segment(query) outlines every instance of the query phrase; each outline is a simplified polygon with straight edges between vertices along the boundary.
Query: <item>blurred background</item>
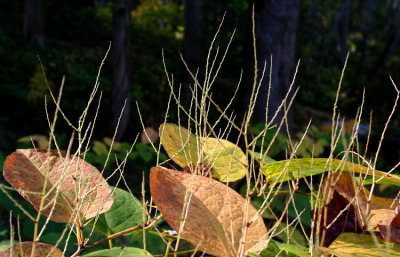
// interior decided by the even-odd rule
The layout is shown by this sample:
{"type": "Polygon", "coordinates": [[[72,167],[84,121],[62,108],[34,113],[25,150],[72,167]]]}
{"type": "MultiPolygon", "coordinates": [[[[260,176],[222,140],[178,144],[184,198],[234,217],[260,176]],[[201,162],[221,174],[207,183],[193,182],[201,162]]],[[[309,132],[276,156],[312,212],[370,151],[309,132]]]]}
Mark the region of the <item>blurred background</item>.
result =
{"type": "MultiPolygon", "coordinates": [[[[222,54],[233,34],[233,39],[224,63],[212,89],[212,97],[224,108],[234,93],[242,71],[243,77],[238,94],[229,110],[239,124],[244,114],[253,83],[254,65],[252,35],[252,7],[255,3],[255,33],[257,40],[258,68],[262,72],[266,60],[266,73],[269,73],[272,55],[272,71],[270,112],[274,112],[286,93],[292,80],[297,62],[301,60],[294,88],[299,88],[288,117],[289,129],[280,135],[271,152],[271,157],[285,158],[288,132],[293,140],[299,140],[309,121],[313,120],[309,133],[299,151],[299,156],[310,157],[314,147],[314,156],[325,156],[329,153],[330,123],[340,76],[348,51],[350,55],[339,98],[338,111],[345,120],[347,137],[352,131],[352,127],[365,88],[365,101],[360,130],[360,153],[365,150],[371,116],[372,126],[367,156],[374,156],[382,130],[391,111],[397,94],[388,76],[399,82],[400,50],[398,43],[400,35],[400,1],[396,0],[287,0],[283,1],[209,0],[134,0],[52,1],[38,0],[10,1],[0,0],[0,94],[2,98],[0,116],[0,165],[15,148],[32,147],[30,135],[38,146],[45,146],[49,130],[45,108],[46,97],[50,119],[54,112],[54,105],[50,102],[48,85],[57,96],[63,74],[66,78],[61,106],[71,121],[76,122],[85,107],[96,80],[98,69],[111,41],[112,45],[100,76],[101,103],[93,137],[92,151],[89,155],[89,161],[100,166],[104,163],[112,135],[123,104],[127,98],[126,110],[122,116],[117,138],[121,144],[113,150],[119,154],[128,149],[142,129],[136,105],[137,101],[145,126],[156,135],[158,127],[164,120],[170,91],[162,62],[162,49],[168,71],[174,74],[175,89],[182,85],[182,103],[191,97],[189,87],[194,85],[180,57],[181,52],[192,72],[197,72],[201,82],[204,77],[206,61],[210,44],[224,17],[224,21],[212,51],[212,56],[218,51],[217,63],[221,61],[222,54]],[[46,87],[39,56],[48,81],[46,87]]],[[[390,168],[399,161],[399,115],[395,112],[386,136],[378,166],[383,169],[390,168]]],[[[133,170],[140,171],[155,164],[155,155],[147,142],[139,138],[131,157],[133,170]]],[[[264,127],[268,76],[263,80],[253,119],[252,132],[256,133],[264,127]]],[[[61,118],[56,127],[56,135],[62,148],[67,146],[72,130],[61,118]]],[[[177,107],[172,107],[169,114],[169,122],[177,122],[177,107]]],[[[338,154],[347,144],[343,141],[339,143],[338,154]]],[[[89,120],[94,120],[95,107],[91,109],[89,120]]],[[[216,117],[216,110],[211,110],[210,119],[216,117]]]]}

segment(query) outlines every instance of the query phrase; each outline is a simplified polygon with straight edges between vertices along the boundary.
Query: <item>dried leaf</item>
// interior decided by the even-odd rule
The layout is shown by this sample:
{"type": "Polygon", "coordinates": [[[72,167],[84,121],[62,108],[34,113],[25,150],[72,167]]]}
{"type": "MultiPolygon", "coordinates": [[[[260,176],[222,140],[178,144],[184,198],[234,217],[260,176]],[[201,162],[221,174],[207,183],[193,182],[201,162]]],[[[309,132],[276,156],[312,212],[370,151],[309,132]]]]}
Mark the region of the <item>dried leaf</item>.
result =
{"type": "Polygon", "coordinates": [[[250,205],[235,191],[223,184],[209,178],[159,167],[155,167],[151,169],[150,180],[150,186],[151,194],[158,208],[164,216],[169,225],[181,235],[186,240],[201,250],[216,256],[237,256],[240,244],[244,247],[244,253],[251,252],[256,252],[263,249],[266,245],[264,240],[267,230],[261,217],[255,208],[250,205]],[[187,214],[183,220],[182,215],[184,206],[187,214]],[[244,242],[240,242],[240,238],[244,238],[244,242]],[[249,223],[243,224],[246,219],[249,223]],[[183,229],[179,230],[181,225],[183,225],[183,229]],[[247,217],[245,220],[245,213],[247,213],[247,217]]]}
{"type": "Polygon", "coordinates": [[[391,219],[384,220],[379,223],[378,227],[381,233],[381,237],[386,241],[394,242],[400,244],[400,212],[398,212],[398,208],[400,208],[400,205],[398,205],[397,210],[397,214],[391,219]]]}
{"type": "Polygon", "coordinates": [[[354,232],[359,233],[365,230],[375,230],[379,222],[388,217],[394,212],[391,206],[393,199],[372,196],[369,209],[368,220],[366,221],[363,213],[367,210],[367,206],[370,193],[367,189],[360,185],[349,172],[337,172],[336,174],[332,174],[324,181],[323,190],[324,199],[329,203],[325,206],[312,212],[317,212],[315,222],[318,218],[318,216],[326,207],[327,214],[326,219],[321,221],[320,228],[320,238],[323,233],[323,228],[327,227],[324,240],[323,245],[328,246],[342,233],[347,232],[354,232]]]}
{"type": "Polygon", "coordinates": [[[48,155],[47,151],[32,149],[20,149],[8,156],[4,164],[4,169],[3,174],[5,179],[28,201],[39,211],[42,197],[43,188],[46,186],[46,196],[42,211],[45,216],[49,215],[53,206],[53,201],[56,197],[56,203],[50,219],[56,222],[69,223],[72,214],[77,211],[81,219],[87,219],[109,210],[113,202],[112,192],[107,183],[96,168],[83,160],[78,158],[60,158],[57,152],[53,152],[48,155]],[[56,195],[57,187],[60,194],[56,195]],[[79,188],[79,194],[75,191],[79,188]]]}
{"type": "Polygon", "coordinates": [[[357,186],[353,177],[347,172],[338,172],[335,174],[331,174],[325,179],[322,190],[324,199],[328,204],[311,212],[316,213],[314,222],[317,222],[319,215],[323,215],[320,222],[320,240],[324,239],[322,245],[329,246],[341,233],[350,232],[361,233],[365,222],[361,213],[361,209],[365,210],[368,197],[363,187],[361,189],[357,186]],[[349,204],[357,195],[357,197],[350,206],[349,204]],[[324,217],[324,212],[326,212],[326,217],[324,217]]]}
{"type": "Polygon", "coordinates": [[[151,127],[146,127],[142,132],[140,136],[140,139],[143,144],[149,144],[156,141],[158,139],[159,135],[157,131],[151,127]]]}
{"type": "MultiPolygon", "coordinates": [[[[33,242],[27,241],[13,246],[13,249],[9,248],[1,252],[0,253],[0,257],[31,257],[32,248],[33,242]]],[[[44,257],[51,253],[52,254],[48,256],[55,257],[63,257],[63,255],[62,251],[55,247],[51,245],[43,243],[37,242],[36,245],[35,254],[34,252],[34,257],[44,257]]]]}

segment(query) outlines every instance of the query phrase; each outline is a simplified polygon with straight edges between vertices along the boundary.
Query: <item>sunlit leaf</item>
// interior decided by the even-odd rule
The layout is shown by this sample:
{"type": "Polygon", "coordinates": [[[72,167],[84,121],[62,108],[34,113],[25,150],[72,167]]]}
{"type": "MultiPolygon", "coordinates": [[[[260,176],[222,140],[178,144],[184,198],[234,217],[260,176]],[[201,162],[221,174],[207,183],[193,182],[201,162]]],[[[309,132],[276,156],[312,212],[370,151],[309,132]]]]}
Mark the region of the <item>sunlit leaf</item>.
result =
{"type": "Polygon", "coordinates": [[[20,149],[8,156],[5,162],[3,174],[5,179],[28,201],[39,211],[41,204],[43,188],[46,186],[46,196],[41,212],[46,216],[52,213],[50,220],[66,223],[71,222],[75,216],[74,212],[78,211],[78,214],[81,219],[87,219],[95,216],[99,213],[109,210],[113,202],[112,192],[107,183],[96,168],[83,160],[76,157],[71,159],[71,158],[60,157],[58,153],[54,151],[49,154],[45,151],[33,149],[20,150],[20,149]],[[54,199],[56,199],[55,205],[53,210],[54,199]],[[56,194],[57,188],[60,192],[56,194]],[[77,195],[77,188],[79,192],[77,195]]]}
{"type": "Polygon", "coordinates": [[[263,249],[265,245],[265,238],[267,231],[262,218],[258,213],[256,209],[247,203],[238,193],[227,186],[217,181],[210,178],[168,169],[160,167],[155,167],[151,169],[150,180],[150,190],[154,201],[168,223],[175,231],[179,232],[182,237],[200,250],[216,256],[238,256],[239,246],[244,247],[244,254],[248,251],[255,252],[263,249]],[[245,242],[240,242],[242,236],[245,236],[245,242]],[[248,220],[250,222],[244,225],[244,220],[248,220]],[[184,210],[188,213],[182,216],[184,210]]]}
{"type": "Polygon", "coordinates": [[[204,146],[204,158],[203,162],[211,163],[213,169],[212,176],[223,182],[234,181],[238,180],[242,178],[246,175],[248,165],[248,161],[246,156],[240,148],[236,145],[226,140],[214,138],[203,138],[204,146]]]}
{"type": "Polygon", "coordinates": [[[159,127],[162,134],[161,142],[171,159],[183,168],[190,166],[193,171],[197,165],[198,167],[198,160],[201,150],[202,154],[200,164],[206,166],[211,164],[212,170],[212,176],[217,179],[224,182],[239,180],[245,176],[247,171],[248,161],[246,156],[240,148],[234,144],[226,140],[208,137],[200,139],[188,131],[187,129],[174,124],[164,124],[159,127]]]}
{"type": "MultiPolygon", "coordinates": [[[[9,248],[1,252],[0,253],[0,257],[31,257],[33,242],[23,242],[21,243],[13,246],[13,248],[9,247],[9,248]]],[[[63,255],[62,251],[55,247],[51,245],[43,243],[37,242],[35,248],[34,257],[42,257],[47,256],[58,257],[62,257],[63,255]]]]}
{"type": "Polygon", "coordinates": [[[319,215],[323,215],[320,224],[320,239],[325,233],[323,245],[328,246],[341,234],[345,232],[353,232],[360,233],[366,230],[377,230],[378,223],[383,220],[388,218],[393,212],[394,206],[391,206],[394,199],[378,197],[372,195],[370,199],[370,192],[356,181],[350,172],[338,172],[326,178],[323,185],[322,190],[323,200],[328,203],[312,211],[316,214],[315,223],[319,215]],[[368,205],[369,212],[366,220],[363,210],[366,210],[368,205]],[[326,214],[321,213],[325,210],[326,214]]]}
{"type": "MultiPolygon", "coordinates": [[[[400,182],[393,181],[385,178],[379,180],[378,178],[375,178],[375,183],[377,184],[381,184],[392,185],[399,186],[400,188],[400,182]]],[[[374,183],[374,180],[372,176],[368,176],[366,179],[362,180],[364,185],[369,185],[374,183]]]]}
{"type": "Polygon", "coordinates": [[[171,159],[183,168],[190,164],[193,165],[197,163],[198,157],[197,145],[196,136],[188,131],[187,129],[177,125],[168,123],[166,124],[162,124],[159,129],[161,137],[161,142],[164,148],[167,152],[171,159]]]}
{"type": "Polygon", "coordinates": [[[364,166],[350,162],[336,159],[320,158],[304,158],[300,159],[285,160],[267,164],[262,166],[261,169],[262,173],[266,176],[268,180],[273,180],[274,183],[281,182],[318,174],[331,170],[345,171],[371,175],[374,174],[377,178],[384,177],[388,180],[395,182],[400,183],[400,177],[396,175],[386,173],[382,171],[370,169],[364,166]]]}
{"type": "Polygon", "coordinates": [[[363,257],[368,256],[372,257],[375,256],[379,257],[384,256],[400,256],[400,245],[396,244],[379,242],[375,242],[370,234],[343,233],[327,248],[323,248],[326,254],[333,254],[339,257],[356,256],[363,257]]]}
{"type": "Polygon", "coordinates": [[[5,241],[0,241],[0,253],[9,248],[10,246],[10,240],[3,240],[5,241]]]}
{"type": "MultiPolygon", "coordinates": [[[[398,244],[400,244],[400,212],[397,210],[397,213],[393,218],[381,221],[378,225],[379,230],[381,233],[382,238],[387,241],[394,242],[398,244]]],[[[398,205],[398,209],[400,205],[398,205]]]]}
{"type": "MultiPolygon", "coordinates": [[[[133,196],[128,192],[119,188],[115,188],[114,195],[114,202],[110,209],[106,212],[99,215],[97,222],[95,224],[95,229],[99,232],[107,236],[135,226],[143,223],[143,208],[141,202],[133,196]]],[[[93,219],[88,225],[93,226],[95,219],[93,219]]]]}
{"type": "Polygon", "coordinates": [[[129,247],[115,247],[110,249],[102,250],[97,251],[82,255],[83,256],[104,257],[150,257],[152,256],[149,252],[139,248],[129,247]]]}

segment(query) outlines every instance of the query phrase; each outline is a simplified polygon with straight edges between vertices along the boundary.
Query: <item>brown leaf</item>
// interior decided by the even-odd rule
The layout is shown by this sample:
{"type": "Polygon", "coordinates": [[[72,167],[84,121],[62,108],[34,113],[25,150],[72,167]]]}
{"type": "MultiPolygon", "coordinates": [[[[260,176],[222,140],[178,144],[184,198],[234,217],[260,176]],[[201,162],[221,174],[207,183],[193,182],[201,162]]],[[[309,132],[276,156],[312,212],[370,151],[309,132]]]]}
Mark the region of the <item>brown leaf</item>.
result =
{"type": "Polygon", "coordinates": [[[158,139],[159,135],[157,131],[151,127],[146,127],[142,132],[140,136],[141,142],[145,144],[149,144],[156,141],[158,139]]]}
{"type": "MultiPolygon", "coordinates": [[[[13,254],[10,247],[4,251],[0,252],[0,257],[30,257],[31,255],[33,242],[28,241],[13,246],[13,254]]],[[[43,243],[37,242],[36,245],[35,254],[34,252],[34,257],[46,257],[47,255],[51,253],[52,254],[48,256],[55,257],[63,257],[63,255],[62,251],[55,247],[51,245],[43,243]]]]}
{"type": "Polygon", "coordinates": [[[44,202],[42,213],[47,216],[49,215],[53,206],[53,201],[55,196],[57,201],[50,219],[56,222],[68,223],[73,213],[78,210],[79,218],[86,219],[93,217],[110,209],[113,202],[113,197],[112,192],[107,183],[96,168],[83,160],[78,158],[60,158],[57,152],[52,152],[49,157],[47,151],[32,149],[20,149],[8,156],[4,164],[3,174],[5,179],[28,201],[39,211],[42,197],[43,188],[46,185],[45,193],[48,194],[44,202]],[[56,190],[59,187],[59,194],[56,196],[56,190]],[[76,194],[78,188],[80,194],[76,194]]]}
{"type": "Polygon", "coordinates": [[[158,208],[164,216],[169,225],[175,230],[179,232],[182,221],[182,211],[185,206],[188,206],[183,228],[180,233],[181,236],[195,246],[200,250],[216,256],[237,256],[240,244],[244,246],[244,253],[259,251],[265,247],[263,239],[266,236],[267,230],[261,217],[255,208],[248,204],[245,199],[236,192],[227,186],[219,182],[209,178],[159,167],[155,167],[151,169],[150,180],[150,186],[151,194],[158,208]],[[245,216],[246,212],[248,224],[244,224],[245,216]],[[239,241],[244,238],[244,243],[239,241]]]}
{"type": "MultiPolygon", "coordinates": [[[[345,232],[353,232],[360,233],[362,229],[359,222],[356,217],[354,207],[350,205],[347,210],[343,211],[349,203],[345,198],[335,191],[334,190],[332,198],[328,204],[320,210],[318,209],[314,220],[315,224],[318,220],[318,215],[321,215],[324,217],[324,208],[326,208],[327,215],[325,221],[323,217],[320,222],[320,239],[321,241],[325,229],[323,245],[328,246],[341,234],[345,232]],[[321,214],[318,212],[321,211],[321,214]],[[329,226],[329,228],[326,227],[329,226]]],[[[316,210],[311,211],[312,217],[316,211],[316,210]]]]}
{"type": "Polygon", "coordinates": [[[322,220],[320,226],[320,238],[325,228],[325,239],[322,245],[329,246],[341,233],[348,232],[354,232],[359,233],[365,230],[372,230],[377,229],[378,223],[388,218],[394,216],[394,212],[391,206],[393,199],[372,196],[369,209],[370,211],[367,215],[367,222],[363,214],[367,209],[368,201],[370,193],[365,187],[361,186],[356,182],[351,174],[347,172],[340,172],[330,175],[324,182],[323,189],[325,200],[329,203],[320,209],[313,210],[313,212],[317,211],[316,220],[317,222],[319,213],[323,214],[324,208],[327,208],[327,216],[325,222],[322,220]],[[347,205],[351,202],[350,206],[347,205]]]}
{"type": "Polygon", "coordinates": [[[379,223],[378,225],[379,231],[380,229],[382,239],[386,241],[394,242],[400,244],[400,212],[397,210],[400,209],[400,204],[399,204],[396,210],[397,214],[391,219],[384,220],[379,223]]]}

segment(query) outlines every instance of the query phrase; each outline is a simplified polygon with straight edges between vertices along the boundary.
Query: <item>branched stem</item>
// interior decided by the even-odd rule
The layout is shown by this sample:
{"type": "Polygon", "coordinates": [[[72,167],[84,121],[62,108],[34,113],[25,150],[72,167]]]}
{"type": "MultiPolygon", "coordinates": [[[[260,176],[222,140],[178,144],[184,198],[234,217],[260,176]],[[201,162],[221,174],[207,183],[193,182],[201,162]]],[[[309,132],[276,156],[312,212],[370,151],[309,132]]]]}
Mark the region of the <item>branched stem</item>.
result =
{"type": "Polygon", "coordinates": [[[103,243],[126,234],[137,230],[142,229],[146,230],[151,228],[164,216],[160,215],[153,219],[149,222],[144,224],[140,224],[138,225],[122,231],[115,233],[87,246],[83,246],[76,251],[71,257],[75,257],[79,256],[82,252],[86,251],[103,243]]]}

